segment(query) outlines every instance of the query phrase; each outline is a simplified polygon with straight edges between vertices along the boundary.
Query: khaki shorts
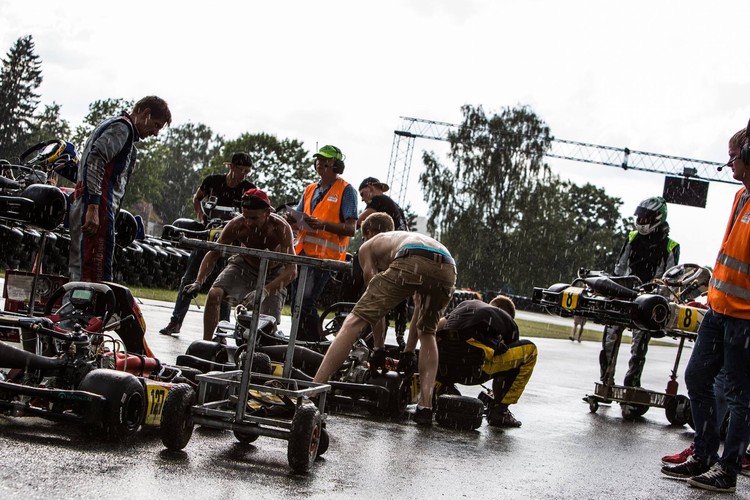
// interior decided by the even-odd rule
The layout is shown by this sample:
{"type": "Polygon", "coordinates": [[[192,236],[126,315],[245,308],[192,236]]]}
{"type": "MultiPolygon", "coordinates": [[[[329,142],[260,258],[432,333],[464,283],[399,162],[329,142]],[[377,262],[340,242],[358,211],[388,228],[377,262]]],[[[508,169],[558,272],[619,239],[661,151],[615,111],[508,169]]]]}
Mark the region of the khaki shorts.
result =
{"type": "MultiPolygon", "coordinates": [[[[212,288],[221,288],[225,294],[224,301],[233,306],[239,304],[249,292],[255,290],[258,277],[258,270],[250,266],[241,255],[234,255],[229,258],[228,263],[213,283],[212,288]]],[[[275,317],[279,322],[282,308],[286,298],[286,289],[284,288],[266,297],[261,306],[260,313],[275,317]]],[[[265,285],[276,278],[283,271],[283,265],[268,270],[265,285]]]]}
{"type": "Polygon", "coordinates": [[[419,330],[428,333],[434,333],[442,313],[449,303],[455,290],[456,270],[454,266],[446,263],[437,263],[425,257],[412,255],[393,260],[388,269],[373,277],[363,295],[351,312],[371,324],[375,323],[401,302],[416,293],[422,297],[422,309],[416,324],[419,330]]]}

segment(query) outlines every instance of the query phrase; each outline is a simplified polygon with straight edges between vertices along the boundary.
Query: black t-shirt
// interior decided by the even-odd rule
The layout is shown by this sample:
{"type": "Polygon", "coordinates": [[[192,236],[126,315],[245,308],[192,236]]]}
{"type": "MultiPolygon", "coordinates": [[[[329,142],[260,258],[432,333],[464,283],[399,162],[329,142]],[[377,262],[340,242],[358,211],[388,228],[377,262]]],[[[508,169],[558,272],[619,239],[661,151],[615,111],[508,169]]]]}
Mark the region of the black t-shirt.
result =
{"type": "Polygon", "coordinates": [[[226,185],[226,174],[214,174],[206,177],[203,181],[199,189],[205,194],[204,200],[207,201],[209,197],[214,196],[217,198],[217,206],[239,208],[243,193],[249,189],[257,187],[253,183],[247,180],[243,180],[236,186],[231,188],[226,185]]]}
{"type": "Polygon", "coordinates": [[[515,322],[508,313],[501,309],[490,305],[480,300],[469,300],[460,303],[446,316],[447,322],[445,328],[457,332],[460,339],[465,341],[472,338],[494,349],[497,355],[508,350],[506,346],[519,340],[519,331],[515,322]]]}
{"type": "Polygon", "coordinates": [[[384,212],[391,216],[393,220],[395,230],[408,230],[408,224],[403,211],[396,202],[386,195],[375,195],[367,205],[367,208],[371,208],[377,212],[384,212]]]}

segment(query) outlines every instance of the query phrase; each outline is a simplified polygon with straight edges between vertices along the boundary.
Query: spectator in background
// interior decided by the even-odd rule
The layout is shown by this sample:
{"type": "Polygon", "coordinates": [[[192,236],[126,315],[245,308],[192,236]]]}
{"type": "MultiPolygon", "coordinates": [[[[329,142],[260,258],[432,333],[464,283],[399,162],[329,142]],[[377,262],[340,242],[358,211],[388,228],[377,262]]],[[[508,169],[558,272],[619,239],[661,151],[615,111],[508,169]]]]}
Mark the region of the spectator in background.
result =
{"type": "Polygon", "coordinates": [[[373,177],[368,177],[361,182],[359,189],[359,193],[362,199],[366,204],[366,208],[359,216],[357,223],[357,228],[359,228],[364,220],[371,214],[377,212],[384,212],[391,216],[394,222],[395,230],[404,231],[409,231],[408,223],[403,211],[399,205],[388,196],[383,194],[389,190],[389,186],[373,177]]]}
{"type": "Polygon", "coordinates": [[[576,340],[576,333],[577,335],[577,340],[580,344],[582,335],[587,318],[577,315],[573,317],[573,325],[571,335],[569,338],[572,342],[576,340]]]}

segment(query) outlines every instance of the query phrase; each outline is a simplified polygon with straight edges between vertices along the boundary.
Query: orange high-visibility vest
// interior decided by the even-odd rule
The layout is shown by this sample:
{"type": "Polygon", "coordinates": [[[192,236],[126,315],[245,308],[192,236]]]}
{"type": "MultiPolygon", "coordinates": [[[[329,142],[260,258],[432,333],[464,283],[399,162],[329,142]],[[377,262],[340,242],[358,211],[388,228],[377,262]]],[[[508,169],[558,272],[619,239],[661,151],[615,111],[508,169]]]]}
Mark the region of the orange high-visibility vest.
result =
{"type": "MultiPolygon", "coordinates": [[[[745,202],[733,224],[731,217],[727,226],[720,250],[709,286],[708,295],[708,302],[711,308],[718,313],[737,318],[750,319],[750,203],[745,202]]],[[[732,214],[736,212],[741,195],[746,191],[744,187],[736,193],[732,214]]]]}
{"type": "MultiPolygon", "coordinates": [[[[305,255],[323,259],[337,260],[344,261],[346,257],[346,251],[349,241],[349,237],[322,230],[305,230],[299,229],[297,236],[297,242],[295,248],[296,253],[300,254],[303,250],[305,255]]],[[[323,221],[336,223],[340,223],[340,213],[344,190],[349,184],[339,177],[312,211],[311,208],[312,200],[317,184],[311,184],[306,187],[303,198],[304,213],[311,215],[323,221]]]]}

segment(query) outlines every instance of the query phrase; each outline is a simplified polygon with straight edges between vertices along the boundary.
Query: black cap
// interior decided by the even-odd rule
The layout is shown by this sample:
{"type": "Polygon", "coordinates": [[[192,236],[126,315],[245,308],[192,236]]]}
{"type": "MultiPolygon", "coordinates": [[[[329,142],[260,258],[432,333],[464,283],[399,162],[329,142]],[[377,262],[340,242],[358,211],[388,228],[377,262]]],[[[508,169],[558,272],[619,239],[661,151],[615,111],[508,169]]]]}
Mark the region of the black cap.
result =
{"type": "Polygon", "coordinates": [[[389,190],[389,186],[387,184],[380,182],[377,178],[373,177],[367,177],[360,183],[359,190],[360,190],[369,185],[373,185],[378,186],[381,191],[385,192],[389,190]]]}

